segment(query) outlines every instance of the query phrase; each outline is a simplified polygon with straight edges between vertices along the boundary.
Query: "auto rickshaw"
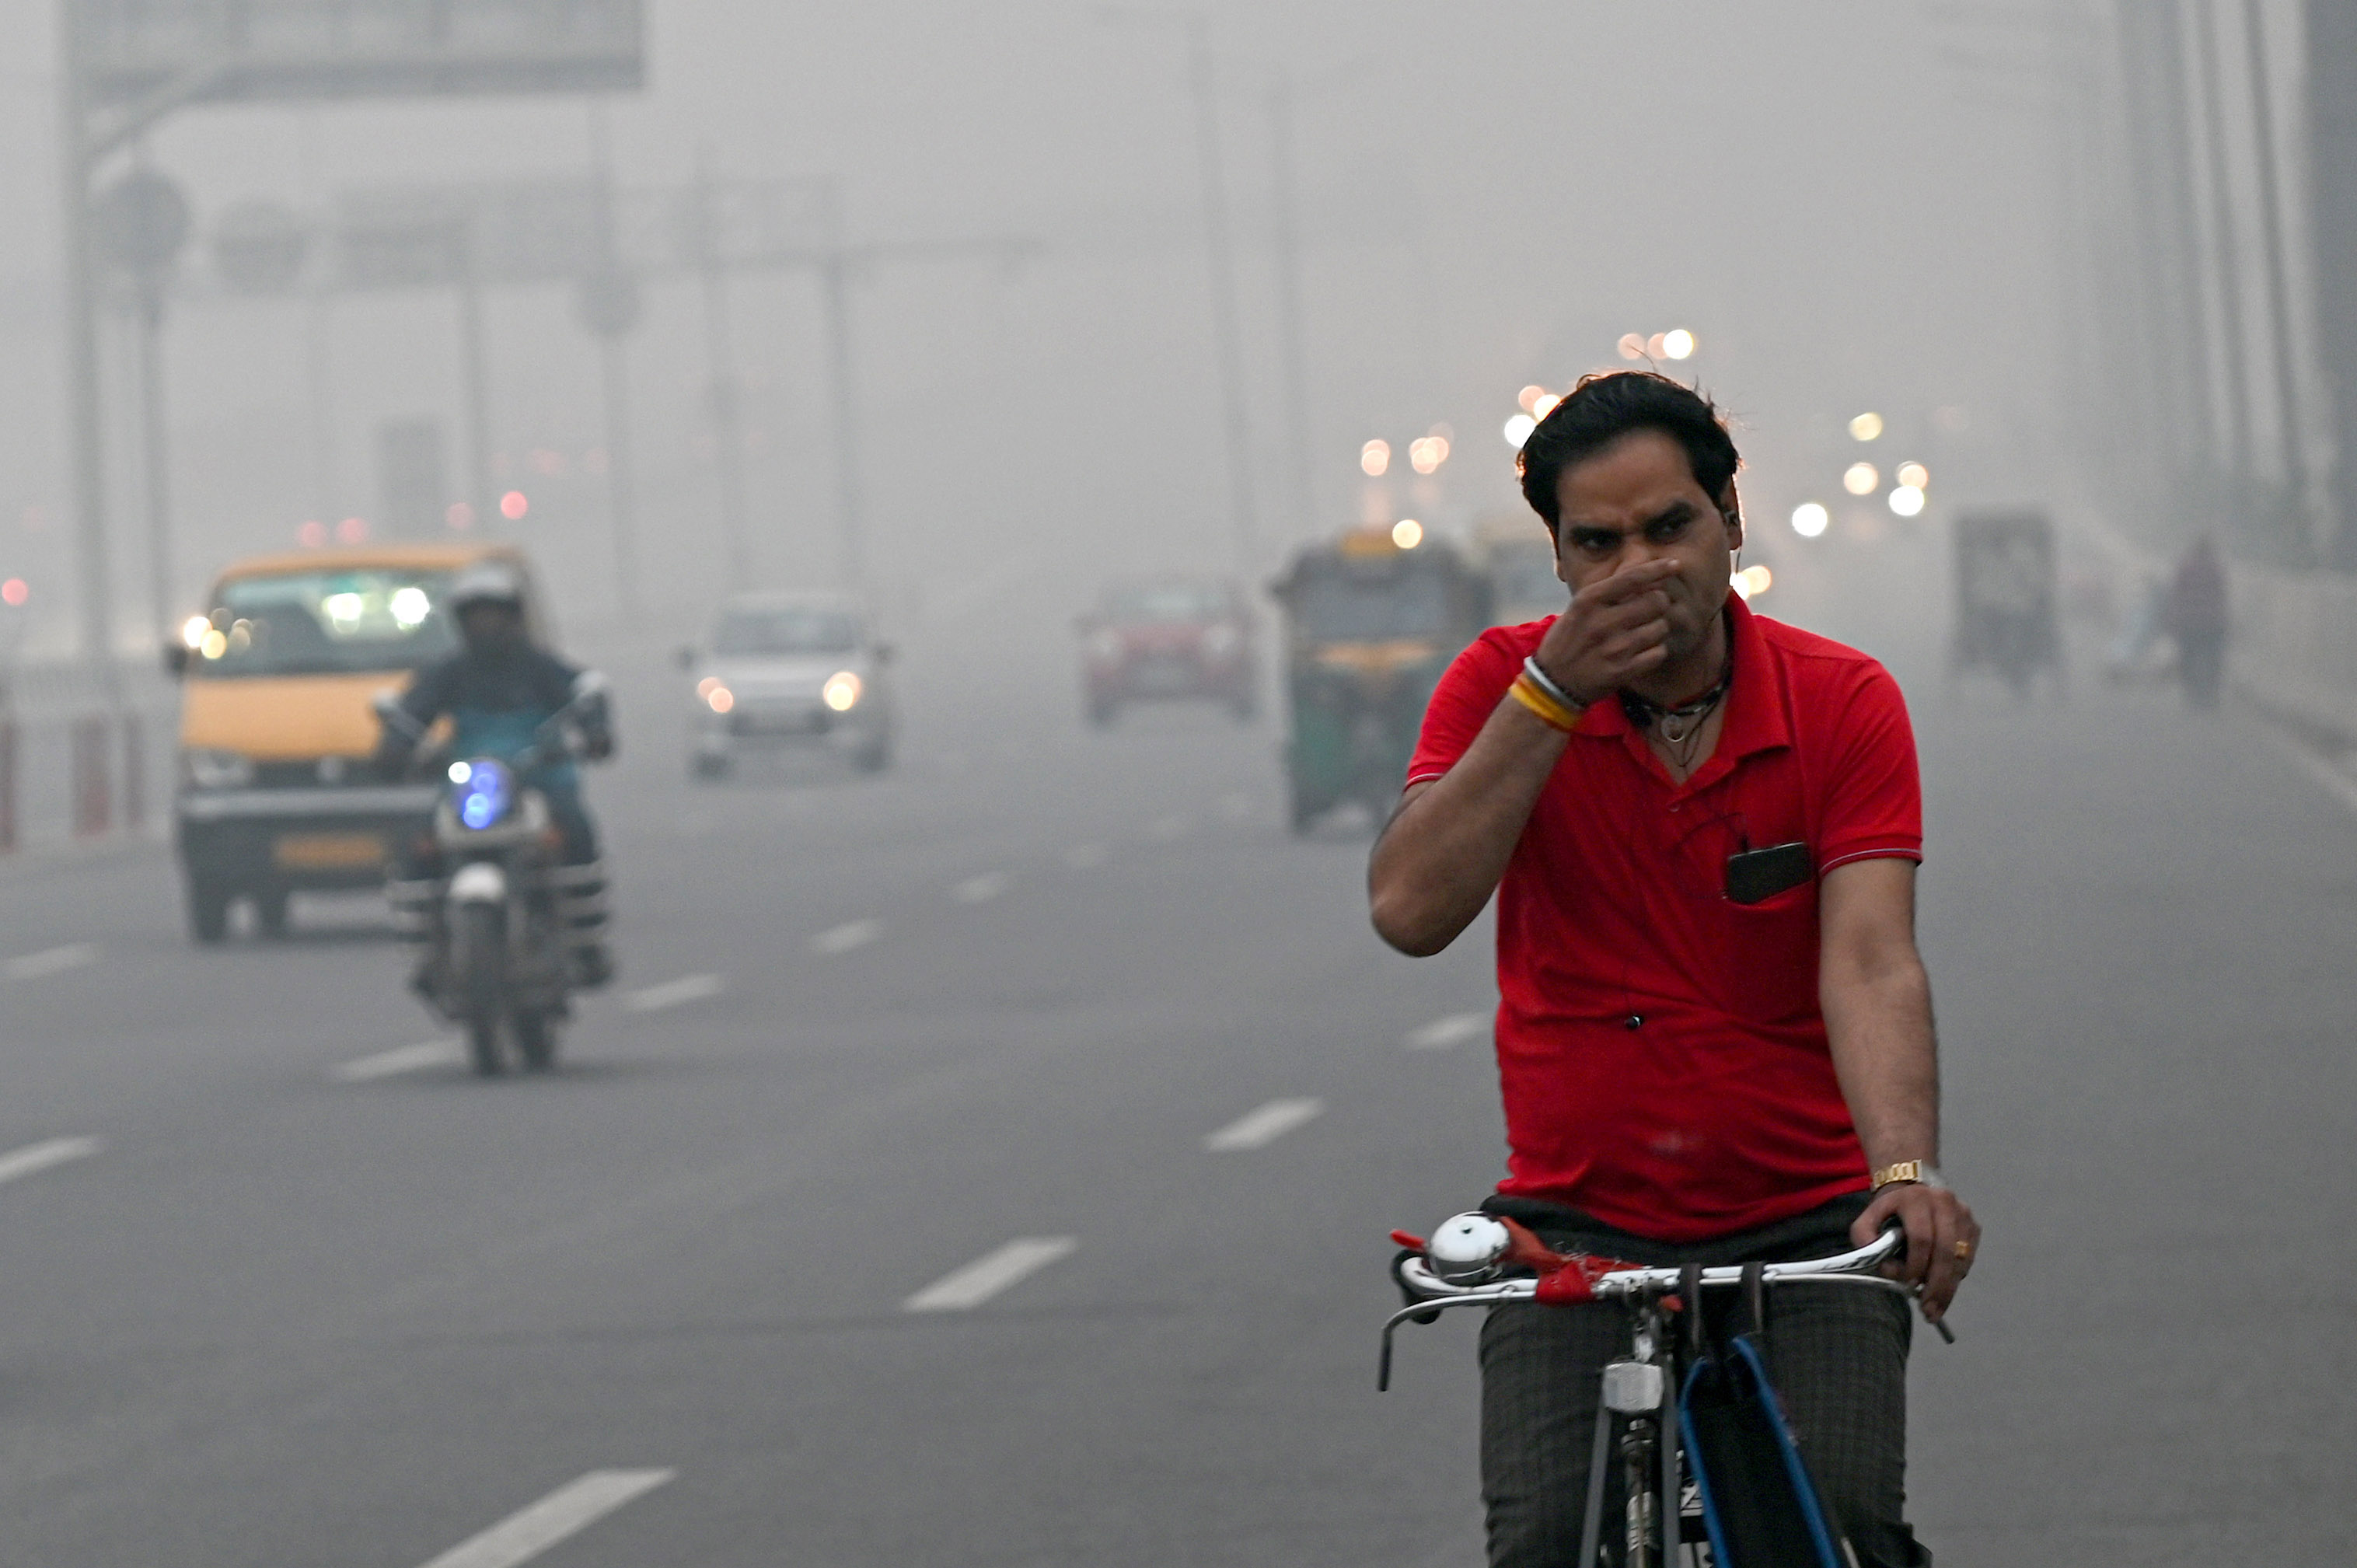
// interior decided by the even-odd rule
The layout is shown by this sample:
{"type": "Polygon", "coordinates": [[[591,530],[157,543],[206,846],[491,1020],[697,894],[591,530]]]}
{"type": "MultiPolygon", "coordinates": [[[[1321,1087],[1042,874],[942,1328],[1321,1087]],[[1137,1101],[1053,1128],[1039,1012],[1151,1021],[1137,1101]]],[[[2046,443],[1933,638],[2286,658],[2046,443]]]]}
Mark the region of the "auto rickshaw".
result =
{"type": "Polygon", "coordinates": [[[1954,523],[1956,611],[1949,663],[1951,686],[1968,670],[1986,670],[2001,677],[2018,697],[2026,699],[2039,672],[2050,674],[2059,693],[2064,677],[2063,654],[2055,604],[2055,548],[2051,523],[2044,513],[2032,510],[1966,513],[1954,523]]]}
{"type": "Polygon", "coordinates": [[[1271,590],[1286,610],[1289,730],[1285,747],[1292,829],[1298,833],[1344,801],[1360,800],[1381,822],[1401,790],[1431,691],[1454,657],[1489,624],[1491,593],[1487,580],[1448,543],[1411,533],[1405,544],[1390,530],[1370,529],[1301,551],[1271,590]]]}

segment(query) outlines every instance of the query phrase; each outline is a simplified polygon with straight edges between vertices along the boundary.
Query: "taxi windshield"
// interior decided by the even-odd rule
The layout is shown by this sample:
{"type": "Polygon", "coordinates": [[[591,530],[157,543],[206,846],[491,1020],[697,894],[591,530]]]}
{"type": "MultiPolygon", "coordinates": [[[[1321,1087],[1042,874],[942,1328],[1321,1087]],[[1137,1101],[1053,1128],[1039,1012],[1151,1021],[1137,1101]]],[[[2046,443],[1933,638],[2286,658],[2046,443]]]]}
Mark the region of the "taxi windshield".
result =
{"type": "Polygon", "coordinates": [[[447,571],[368,568],[236,577],[223,583],[210,617],[189,623],[190,674],[210,678],[373,672],[419,668],[457,650],[457,637],[442,603],[450,577],[447,571]]]}
{"type": "Polygon", "coordinates": [[[1315,642],[1372,641],[1442,637],[1449,630],[1452,605],[1448,583],[1437,576],[1419,574],[1394,578],[1363,579],[1346,575],[1316,577],[1305,584],[1295,604],[1294,614],[1299,630],[1315,642]]]}
{"type": "Polygon", "coordinates": [[[721,617],[714,641],[716,653],[726,656],[752,656],[854,652],[858,645],[859,624],[856,616],[845,611],[804,607],[731,609],[721,617]]]}

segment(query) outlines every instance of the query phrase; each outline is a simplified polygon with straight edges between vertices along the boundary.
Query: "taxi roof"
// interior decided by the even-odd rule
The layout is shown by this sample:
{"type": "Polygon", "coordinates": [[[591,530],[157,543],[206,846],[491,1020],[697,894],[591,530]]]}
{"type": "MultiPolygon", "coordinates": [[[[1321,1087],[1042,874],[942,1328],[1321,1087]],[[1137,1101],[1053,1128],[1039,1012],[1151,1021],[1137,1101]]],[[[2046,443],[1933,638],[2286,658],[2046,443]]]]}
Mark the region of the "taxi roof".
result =
{"type": "Polygon", "coordinates": [[[487,542],[400,542],[282,553],[249,557],[234,562],[217,574],[217,580],[322,571],[382,569],[454,570],[488,556],[522,563],[522,553],[511,544],[487,542]]]}

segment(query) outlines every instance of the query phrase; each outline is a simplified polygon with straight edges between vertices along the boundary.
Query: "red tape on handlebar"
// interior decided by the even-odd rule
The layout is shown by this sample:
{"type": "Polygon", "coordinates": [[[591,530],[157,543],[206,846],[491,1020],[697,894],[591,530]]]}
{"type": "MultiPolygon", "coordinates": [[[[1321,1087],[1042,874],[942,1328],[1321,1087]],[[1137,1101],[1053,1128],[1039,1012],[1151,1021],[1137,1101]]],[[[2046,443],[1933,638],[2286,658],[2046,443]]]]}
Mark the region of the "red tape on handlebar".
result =
{"type": "Polygon", "coordinates": [[[1531,1270],[1539,1276],[1534,1299],[1544,1305],[1572,1305],[1595,1301],[1596,1283],[1607,1274],[1641,1267],[1625,1261],[1581,1253],[1561,1253],[1550,1249],[1535,1234],[1512,1219],[1501,1219],[1512,1240],[1506,1261],[1531,1270]]]}

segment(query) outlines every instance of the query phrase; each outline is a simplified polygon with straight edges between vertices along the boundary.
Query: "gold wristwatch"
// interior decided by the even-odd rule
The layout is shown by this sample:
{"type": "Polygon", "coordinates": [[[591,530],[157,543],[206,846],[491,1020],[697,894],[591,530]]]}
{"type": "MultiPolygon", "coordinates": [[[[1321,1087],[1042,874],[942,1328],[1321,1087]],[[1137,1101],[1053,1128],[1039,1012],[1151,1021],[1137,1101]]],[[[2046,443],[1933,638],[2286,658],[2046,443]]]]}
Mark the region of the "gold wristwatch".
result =
{"type": "Polygon", "coordinates": [[[1934,1189],[1946,1190],[1948,1186],[1935,1165],[1924,1160],[1909,1160],[1873,1170],[1871,1174],[1872,1190],[1878,1191],[1888,1186],[1897,1184],[1919,1184],[1934,1189]]]}

